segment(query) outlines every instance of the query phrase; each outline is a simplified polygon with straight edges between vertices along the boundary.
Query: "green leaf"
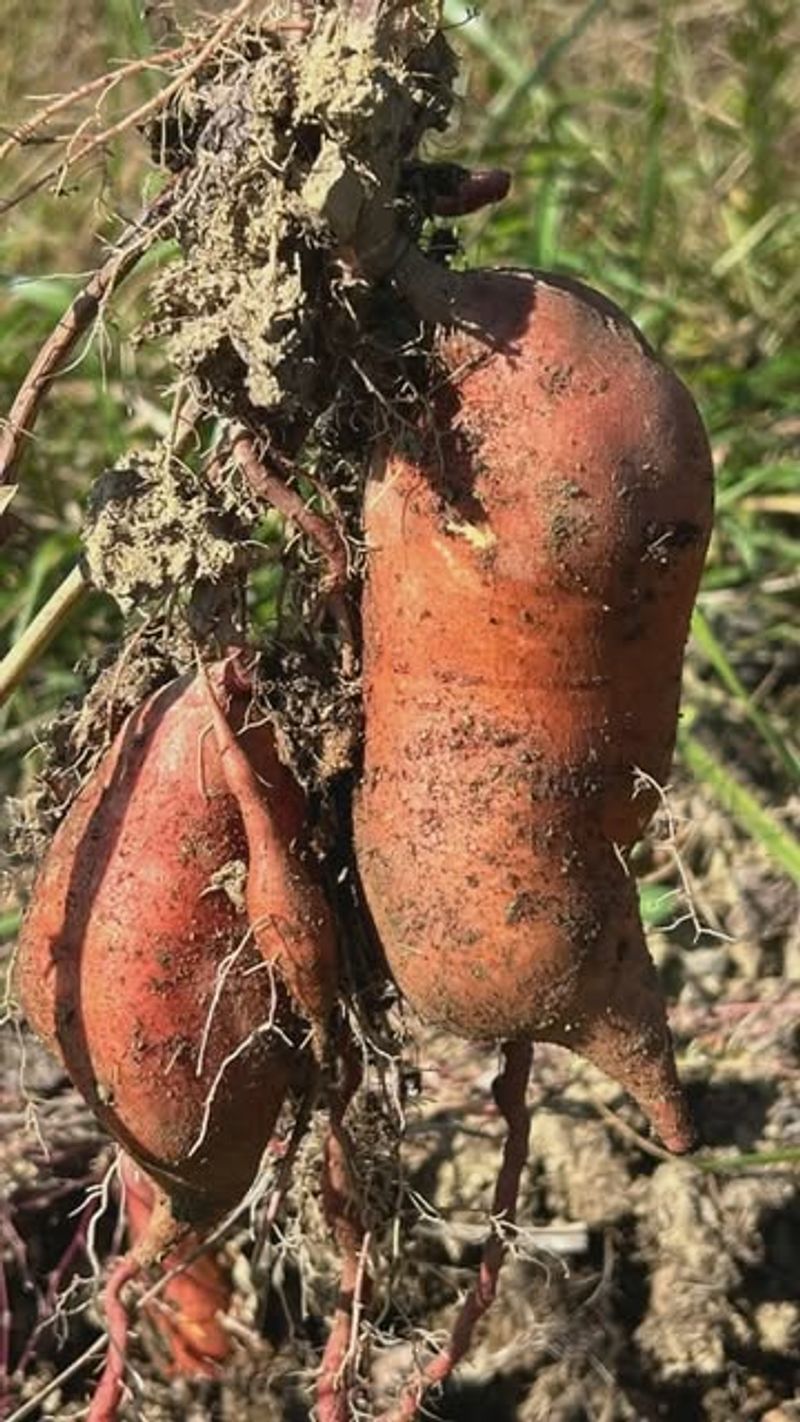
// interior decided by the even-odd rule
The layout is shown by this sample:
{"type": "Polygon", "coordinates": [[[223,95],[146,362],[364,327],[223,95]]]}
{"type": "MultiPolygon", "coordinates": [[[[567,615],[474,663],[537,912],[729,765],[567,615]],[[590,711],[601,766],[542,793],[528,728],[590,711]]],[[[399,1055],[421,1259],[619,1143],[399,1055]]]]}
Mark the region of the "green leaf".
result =
{"type": "Polygon", "coordinates": [[[501,40],[487,19],[480,12],[476,5],[466,3],[462,0],[445,0],[443,11],[444,25],[457,27],[462,38],[501,73],[504,79],[516,84],[524,78],[526,71],[517,56],[501,40]]]}
{"type": "Polygon", "coordinates": [[[0,914],[0,943],[5,943],[13,940],[18,933],[21,921],[21,912],[18,910],[11,910],[0,914]]]}
{"type": "Polygon", "coordinates": [[[664,927],[674,920],[676,912],[676,905],[680,897],[677,890],[645,882],[638,885],[639,902],[642,918],[646,926],[653,928],[664,927]]]}

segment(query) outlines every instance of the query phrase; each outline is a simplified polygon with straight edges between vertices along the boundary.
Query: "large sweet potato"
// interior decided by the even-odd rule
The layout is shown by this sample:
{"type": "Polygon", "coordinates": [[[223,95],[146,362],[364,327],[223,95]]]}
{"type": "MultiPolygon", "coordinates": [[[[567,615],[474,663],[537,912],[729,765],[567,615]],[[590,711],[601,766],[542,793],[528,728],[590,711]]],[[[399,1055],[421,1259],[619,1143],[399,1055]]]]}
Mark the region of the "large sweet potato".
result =
{"type": "MultiPolygon", "coordinates": [[[[244,725],[249,698],[231,661],[207,677],[185,677],[156,693],[131,717],[67,814],[38,876],[20,939],[16,986],[28,1021],[58,1056],[99,1119],[157,1188],[143,1228],[110,1273],[104,1296],[110,1343],[104,1371],[90,1406],[89,1422],[111,1422],[118,1416],[128,1328],[122,1290],[146,1266],[161,1258],[187,1265],[193,1245],[251,1186],[288,1090],[311,1088],[318,1071],[307,1043],[310,1023],[299,1015],[295,998],[280,969],[292,960],[273,950],[282,924],[290,937],[307,872],[301,852],[306,823],[305,798],[278,758],[270,729],[244,725]],[[230,781],[231,764],[248,767],[250,800],[243,804],[230,781]],[[270,953],[265,957],[264,925],[247,916],[256,904],[271,916],[270,953]],[[268,856],[268,864],[248,864],[251,853],[268,856]],[[253,820],[260,826],[261,839],[253,840],[253,820]]],[[[165,1286],[185,1314],[163,1334],[177,1366],[187,1366],[195,1344],[197,1365],[207,1369],[225,1357],[225,1340],[213,1309],[191,1322],[184,1306],[214,1303],[191,1275],[165,1286]]],[[[307,982],[331,983],[332,939],[324,901],[309,888],[322,938],[317,966],[308,922],[301,933],[307,982]]],[[[328,1005],[325,992],[318,993],[323,1017],[328,1005]]]]}
{"type": "Polygon", "coordinates": [[[523,272],[486,272],[449,280],[448,330],[438,345],[440,377],[418,447],[382,460],[368,483],[365,520],[369,559],[364,605],[365,763],[355,816],[359,869],[388,962],[403,992],[425,1017],[466,1036],[490,1039],[540,1039],[568,1045],[592,1059],[634,1094],[671,1148],[686,1149],[692,1134],[676,1075],[658,982],[644,943],[635,887],[623,854],[644,828],[671,765],[684,645],[711,524],[712,471],[707,440],[690,395],[613,304],[575,282],[523,272]]]}

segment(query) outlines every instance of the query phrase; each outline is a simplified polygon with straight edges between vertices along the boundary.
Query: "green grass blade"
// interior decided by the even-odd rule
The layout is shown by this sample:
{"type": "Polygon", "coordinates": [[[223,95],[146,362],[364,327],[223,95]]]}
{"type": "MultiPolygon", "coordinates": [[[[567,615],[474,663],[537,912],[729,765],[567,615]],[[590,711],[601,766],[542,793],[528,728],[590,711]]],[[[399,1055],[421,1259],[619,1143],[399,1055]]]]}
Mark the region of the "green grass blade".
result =
{"type": "Polygon", "coordinates": [[[607,0],[589,0],[572,22],[550,44],[533,67],[518,78],[508,96],[502,99],[489,124],[483,142],[484,149],[496,144],[502,133],[521,105],[538,88],[544,85],[560,61],[577,42],[594,20],[606,8],[607,0]]]}
{"type": "MultiPolygon", "coordinates": [[[[152,36],[144,17],[144,6],[137,0],[106,0],[106,15],[107,41],[110,59],[115,60],[123,56],[127,59],[144,57],[151,53],[153,47],[152,36]]],[[[138,81],[152,93],[158,86],[157,76],[143,74],[138,81]]]]}
{"type": "Polygon", "coordinates": [[[726,275],[734,268],[748,259],[755,250],[780,223],[793,214],[794,208],[788,204],[778,204],[740,234],[722,254],[711,268],[711,276],[717,279],[726,275]]]}
{"type": "Polygon", "coordinates": [[[716,504],[718,513],[730,511],[738,513],[741,502],[744,498],[764,488],[771,492],[786,491],[790,493],[800,488],[800,461],[789,459],[778,461],[767,461],[717,489],[716,504]]]}
{"type": "Polygon", "coordinates": [[[702,611],[696,606],[692,620],[692,635],[698,648],[713,667],[722,683],[791,777],[796,781],[800,781],[800,763],[770,722],[768,718],[752,700],[702,611]]]}
{"type": "Polygon", "coordinates": [[[526,71],[514,53],[498,37],[494,29],[476,7],[461,0],[445,0],[443,15],[445,25],[458,28],[460,36],[497,70],[507,82],[516,85],[524,79],[526,71]]]}
{"type": "Polygon", "coordinates": [[[800,1148],[788,1148],[751,1152],[729,1157],[700,1156],[692,1158],[690,1163],[699,1170],[705,1173],[732,1173],[755,1168],[779,1165],[800,1166],[800,1148]]]}
{"type": "Polygon", "coordinates": [[[672,51],[672,0],[661,0],[659,32],[649,100],[645,155],[639,218],[639,263],[643,267],[654,236],[662,191],[663,153],[663,133],[669,110],[670,67],[672,51]]]}
{"type": "Polygon", "coordinates": [[[681,756],[693,775],[713,793],[723,807],[734,819],[747,836],[759,843],[770,857],[800,883],[800,844],[790,830],[781,825],[768,814],[748,789],[744,787],[687,728],[679,733],[678,743],[681,756]]]}
{"type": "Polygon", "coordinates": [[[534,265],[546,269],[553,266],[559,259],[560,247],[560,233],[564,208],[563,197],[563,186],[557,174],[550,174],[542,182],[538,191],[534,215],[531,224],[531,259],[534,265]]]}
{"type": "Polygon", "coordinates": [[[10,910],[0,914],[0,943],[5,943],[14,939],[18,932],[21,920],[21,914],[19,910],[10,910]]]}

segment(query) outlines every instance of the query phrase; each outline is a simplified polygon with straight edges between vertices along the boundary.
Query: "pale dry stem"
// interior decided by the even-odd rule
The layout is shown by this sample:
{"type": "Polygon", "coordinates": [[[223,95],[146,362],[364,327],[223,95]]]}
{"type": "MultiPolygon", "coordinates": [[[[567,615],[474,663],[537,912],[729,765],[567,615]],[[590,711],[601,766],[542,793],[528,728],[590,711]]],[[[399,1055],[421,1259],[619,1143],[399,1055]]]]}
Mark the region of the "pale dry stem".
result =
{"type": "MultiPolygon", "coordinates": [[[[56,178],[59,189],[70,170],[115,139],[135,127],[144,124],[167,105],[225,42],[236,28],[242,23],[253,6],[255,0],[242,0],[214,30],[206,42],[200,48],[191,62],[168,84],[156,95],[125,115],[114,124],[76,145],[61,162],[52,166],[21,190],[0,204],[0,212],[6,211],[39,190],[52,178],[56,178]]],[[[275,29],[283,28],[276,24],[275,29]]]]}
{"type": "Polygon", "coordinates": [[[37,132],[56,115],[99,92],[98,105],[102,103],[110,91],[122,81],[134,77],[140,73],[180,60],[197,48],[197,42],[191,42],[179,47],[155,53],[149,56],[126,62],[117,69],[95,77],[70,91],[56,96],[12,132],[0,147],[0,162],[4,161],[15,148],[26,145],[37,132]]]}
{"type": "Polygon", "coordinates": [[[66,577],[44,605],[37,613],[0,663],[0,707],[13,694],[28,670],[43,654],[89,591],[90,584],[79,564],[66,577]]]}
{"type": "Polygon", "coordinates": [[[691,873],[681,851],[677,819],[669,797],[669,786],[663,786],[651,775],[637,766],[634,770],[634,798],[638,791],[645,789],[654,791],[658,797],[660,807],[665,818],[666,830],[660,841],[667,849],[678,875],[687,910],[662,928],[665,933],[672,932],[686,922],[692,923],[694,941],[698,942],[703,935],[729,941],[731,936],[703,922],[691,873]]]}

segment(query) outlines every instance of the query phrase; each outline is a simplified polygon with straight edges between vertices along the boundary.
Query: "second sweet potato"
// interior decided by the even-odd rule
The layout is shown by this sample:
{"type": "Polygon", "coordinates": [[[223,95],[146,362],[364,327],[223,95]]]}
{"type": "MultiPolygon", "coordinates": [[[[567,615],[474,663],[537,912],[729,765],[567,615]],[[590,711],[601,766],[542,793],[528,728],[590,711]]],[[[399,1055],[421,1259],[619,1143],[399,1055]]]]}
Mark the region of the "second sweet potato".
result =
{"type": "MultiPolygon", "coordinates": [[[[257,950],[244,906],[248,845],[239,805],[229,789],[212,726],[205,686],[191,675],[164,687],[132,714],[59,828],[39,875],[21,934],[17,972],[19,997],[29,1022],[56,1053],[106,1129],[190,1219],[212,1218],[233,1204],[250,1186],[288,1088],[302,1085],[310,1064],[300,1045],[307,1030],[294,1011],[282,981],[257,950]]],[[[279,762],[270,733],[242,734],[248,754],[272,788],[273,815],[279,837],[286,845],[304,832],[304,798],[279,762]]],[[[218,667],[214,677],[234,729],[240,729],[249,700],[243,692],[225,687],[225,672],[218,667]]]]}

